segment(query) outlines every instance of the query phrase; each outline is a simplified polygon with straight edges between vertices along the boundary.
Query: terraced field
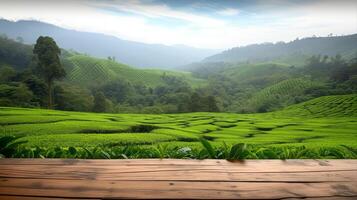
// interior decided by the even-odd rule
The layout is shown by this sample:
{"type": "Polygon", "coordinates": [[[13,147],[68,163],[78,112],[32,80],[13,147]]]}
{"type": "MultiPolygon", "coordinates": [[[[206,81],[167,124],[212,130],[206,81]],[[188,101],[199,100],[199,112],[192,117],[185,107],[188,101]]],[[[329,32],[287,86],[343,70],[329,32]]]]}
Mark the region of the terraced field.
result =
{"type": "Polygon", "coordinates": [[[161,70],[152,70],[136,69],[126,65],[112,61],[108,60],[95,58],[83,55],[75,55],[68,58],[67,63],[72,66],[67,66],[68,79],[73,82],[84,85],[94,85],[101,84],[105,82],[118,79],[125,80],[134,84],[145,83],[145,85],[153,87],[164,84],[164,80],[162,78],[163,74],[179,77],[186,81],[191,85],[195,87],[206,83],[204,82],[206,81],[192,77],[189,72],[181,72],[161,70]]]}
{"type": "Polygon", "coordinates": [[[353,147],[357,147],[357,95],[345,95],[341,96],[327,96],[289,107],[281,111],[271,113],[259,114],[198,113],[156,115],[122,114],[101,114],[32,109],[0,107],[0,136],[8,135],[25,136],[20,140],[27,140],[26,146],[31,147],[37,146],[42,147],[93,147],[97,146],[110,147],[133,145],[147,146],[159,144],[174,147],[196,147],[201,146],[199,139],[203,138],[209,141],[213,146],[219,146],[240,143],[252,144],[264,146],[331,146],[347,145],[353,147]]]}
{"type": "Polygon", "coordinates": [[[283,110],[277,112],[271,113],[275,116],[283,115],[301,117],[312,117],[316,118],[329,117],[350,117],[355,122],[357,115],[357,94],[352,95],[346,95],[326,96],[318,98],[305,102],[299,104],[293,105],[283,110]]]}
{"type": "Polygon", "coordinates": [[[289,79],[285,80],[261,90],[257,93],[249,100],[250,104],[257,106],[257,107],[261,105],[265,102],[271,102],[275,101],[282,100],[286,97],[290,98],[295,97],[301,95],[303,95],[303,92],[308,88],[318,85],[318,83],[315,83],[309,80],[306,80],[302,78],[295,78],[293,79],[289,79]]]}
{"type": "Polygon", "coordinates": [[[262,80],[264,80],[264,85],[268,86],[278,82],[286,79],[291,76],[291,70],[289,65],[284,64],[274,63],[266,62],[268,63],[250,64],[244,64],[222,70],[222,74],[235,80],[241,84],[252,83],[258,83],[262,80]]]}

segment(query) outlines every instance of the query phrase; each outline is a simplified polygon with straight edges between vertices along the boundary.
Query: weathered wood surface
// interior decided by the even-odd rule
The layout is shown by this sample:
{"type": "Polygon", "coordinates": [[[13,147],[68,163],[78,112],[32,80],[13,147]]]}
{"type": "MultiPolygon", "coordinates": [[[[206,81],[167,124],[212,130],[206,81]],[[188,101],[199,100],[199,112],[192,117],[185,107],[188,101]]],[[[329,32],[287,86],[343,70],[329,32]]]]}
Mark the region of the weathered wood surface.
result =
{"type": "Polygon", "coordinates": [[[0,159],[0,199],[19,199],[23,200],[32,199],[44,200],[49,199],[113,199],[132,198],[155,199],[159,198],[168,199],[191,199],[195,198],[212,199],[329,199],[357,199],[357,160],[249,160],[242,162],[230,162],[223,160],[160,160],[156,159],[138,160],[84,160],[38,159],[0,159]]]}

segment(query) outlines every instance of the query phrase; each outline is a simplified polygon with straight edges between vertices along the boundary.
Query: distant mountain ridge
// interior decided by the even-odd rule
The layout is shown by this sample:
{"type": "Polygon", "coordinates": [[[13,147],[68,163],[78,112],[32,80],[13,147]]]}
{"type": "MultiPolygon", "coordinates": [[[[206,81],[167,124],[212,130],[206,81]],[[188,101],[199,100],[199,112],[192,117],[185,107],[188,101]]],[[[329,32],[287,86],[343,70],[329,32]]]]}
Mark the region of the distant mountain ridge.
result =
{"type": "Polygon", "coordinates": [[[217,50],[201,49],[181,45],[176,45],[170,46],[158,44],[149,44],[119,39],[119,38],[98,33],[83,32],[66,29],[50,24],[37,21],[27,21],[23,20],[15,22],[2,19],[0,19],[0,34],[5,34],[10,38],[16,39],[18,37],[23,38],[24,42],[28,44],[34,44],[37,38],[41,35],[45,35],[53,37],[60,47],[66,49],[72,49],[79,52],[88,54],[93,56],[105,58],[109,56],[114,56],[118,61],[130,65],[145,68],[163,68],[167,69],[199,61],[220,51],[217,50]]]}
{"type": "Polygon", "coordinates": [[[207,58],[202,61],[207,62],[242,62],[253,61],[262,62],[279,60],[277,61],[287,61],[291,64],[295,64],[297,60],[303,60],[312,55],[326,55],[331,56],[339,54],[347,58],[354,57],[357,53],[357,34],[352,34],[354,35],[326,37],[315,37],[299,39],[286,43],[284,42],[272,43],[254,44],[246,46],[233,48],[207,58]]]}

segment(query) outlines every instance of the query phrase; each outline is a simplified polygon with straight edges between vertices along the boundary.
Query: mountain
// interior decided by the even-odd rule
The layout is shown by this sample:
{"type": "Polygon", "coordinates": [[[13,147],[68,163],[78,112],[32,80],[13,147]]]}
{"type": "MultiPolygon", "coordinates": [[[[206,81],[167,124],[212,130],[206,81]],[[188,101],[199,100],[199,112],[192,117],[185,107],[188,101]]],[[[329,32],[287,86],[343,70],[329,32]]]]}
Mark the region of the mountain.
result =
{"type": "Polygon", "coordinates": [[[72,49],[79,52],[88,54],[97,57],[106,58],[109,56],[114,57],[121,62],[130,65],[145,68],[163,68],[167,69],[199,61],[218,52],[218,50],[202,49],[195,48],[182,45],[178,45],[170,46],[158,44],[148,44],[120,39],[116,37],[97,33],[82,32],[63,28],[49,24],[37,21],[20,21],[14,22],[6,20],[0,20],[0,34],[5,34],[10,38],[15,39],[20,36],[26,44],[34,44],[36,40],[40,35],[52,36],[60,47],[66,49],[72,49]]]}
{"type": "Polygon", "coordinates": [[[215,55],[206,58],[203,62],[248,62],[246,61],[255,62],[260,62],[273,61],[281,63],[287,63],[291,65],[301,65],[306,58],[312,55],[325,55],[332,56],[339,54],[346,58],[351,58],[357,54],[357,33],[352,35],[328,37],[315,37],[299,39],[286,43],[282,42],[274,43],[255,44],[242,47],[238,47],[227,50],[215,55]]]}

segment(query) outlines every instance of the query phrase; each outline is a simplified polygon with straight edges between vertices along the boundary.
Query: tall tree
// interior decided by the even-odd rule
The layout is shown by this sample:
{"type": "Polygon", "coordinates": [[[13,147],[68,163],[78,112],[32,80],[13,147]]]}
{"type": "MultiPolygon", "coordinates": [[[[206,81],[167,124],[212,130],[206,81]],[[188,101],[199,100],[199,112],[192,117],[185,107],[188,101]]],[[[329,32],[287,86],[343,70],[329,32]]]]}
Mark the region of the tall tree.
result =
{"type": "Polygon", "coordinates": [[[50,109],[52,108],[53,96],[52,87],[54,80],[63,78],[66,74],[64,69],[61,64],[59,56],[61,52],[55,41],[51,37],[47,37],[40,36],[37,40],[33,51],[35,55],[36,54],[38,62],[37,68],[46,82],[48,89],[48,108],[50,109]]]}

